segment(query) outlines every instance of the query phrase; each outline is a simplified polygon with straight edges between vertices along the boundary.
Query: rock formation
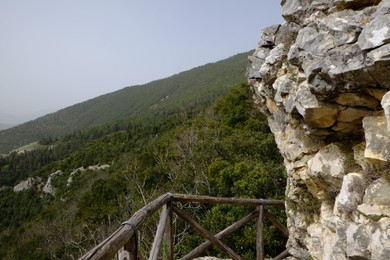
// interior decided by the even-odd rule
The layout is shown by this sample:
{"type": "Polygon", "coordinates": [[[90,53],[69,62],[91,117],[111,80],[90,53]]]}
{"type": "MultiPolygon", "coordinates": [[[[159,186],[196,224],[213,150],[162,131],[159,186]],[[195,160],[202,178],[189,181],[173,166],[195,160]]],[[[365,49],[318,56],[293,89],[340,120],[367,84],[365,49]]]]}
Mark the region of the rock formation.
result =
{"type": "Polygon", "coordinates": [[[30,177],[23,181],[22,181],[13,187],[13,191],[16,192],[18,192],[30,189],[31,188],[36,184],[42,181],[40,177],[30,177]]]}
{"type": "Polygon", "coordinates": [[[247,72],[249,82],[253,90],[256,104],[266,116],[278,146],[283,156],[288,174],[286,197],[288,224],[290,234],[287,246],[294,259],[390,259],[390,74],[390,0],[282,0],[282,14],[287,23],[264,29],[257,49],[251,57],[247,72]]]}

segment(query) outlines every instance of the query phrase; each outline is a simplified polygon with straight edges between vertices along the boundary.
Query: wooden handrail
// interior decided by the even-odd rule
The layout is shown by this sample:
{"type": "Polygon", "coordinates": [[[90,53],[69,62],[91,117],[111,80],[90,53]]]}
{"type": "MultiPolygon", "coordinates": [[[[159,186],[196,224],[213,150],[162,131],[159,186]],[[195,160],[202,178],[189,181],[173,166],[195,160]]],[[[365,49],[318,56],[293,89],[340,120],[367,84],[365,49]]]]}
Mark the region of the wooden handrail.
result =
{"type": "MultiPolygon", "coordinates": [[[[209,239],[181,259],[190,259],[203,253],[209,246],[213,244],[217,246],[232,258],[238,260],[242,259],[233,250],[220,241],[221,239],[240,228],[251,220],[257,218],[257,259],[264,259],[263,216],[267,218],[279,229],[285,234],[288,234],[288,230],[284,226],[271,216],[271,214],[264,210],[264,206],[268,205],[273,206],[284,206],[285,202],[281,200],[249,199],[250,198],[232,198],[189,195],[167,193],[159,197],[136,212],[129,220],[124,222],[121,226],[102,242],[80,258],[80,260],[99,259],[110,259],[123,247],[132,248],[134,258],[138,253],[138,249],[137,232],[144,222],[155,212],[164,206],[158,226],[149,259],[158,259],[163,238],[165,233],[168,249],[168,256],[170,260],[173,260],[173,243],[172,220],[172,212],[175,212],[179,217],[183,219],[198,232],[209,239]],[[226,204],[248,206],[256,206],[256,210],[244,218],[233,224],[216,235],[212,234],[201,226],[181,210],[173,205],[172,202],[190,202],[201,203],[226,204]]],[[[281,259],[289,254],[287,249],[274,259],[281,259]]]]}
{"type": "Polygon", "coordinates": [[[279,206],[284,207],[285,203],[283,200],[272,200],[258,199],[240,198],[218,197],[203,196],[183,194],[173,194],[173,199],[174,201],[183,202],[194,202],[203,203],[222,204],[245,205],[251,205],[255,206],[264,205],[268,205],[279,206]]]}
{"type": "Polygon", "coordinates": [[[168,193],[161,196],[155,200],[145,206],[139,210],[127,221],[123,224],[110,236],[82,257],[80,259],[84,260],[89,259],[109,259],[125,245],[136,232],[146,219],[148,217],[172,199],[172,195],[168,193]]]}

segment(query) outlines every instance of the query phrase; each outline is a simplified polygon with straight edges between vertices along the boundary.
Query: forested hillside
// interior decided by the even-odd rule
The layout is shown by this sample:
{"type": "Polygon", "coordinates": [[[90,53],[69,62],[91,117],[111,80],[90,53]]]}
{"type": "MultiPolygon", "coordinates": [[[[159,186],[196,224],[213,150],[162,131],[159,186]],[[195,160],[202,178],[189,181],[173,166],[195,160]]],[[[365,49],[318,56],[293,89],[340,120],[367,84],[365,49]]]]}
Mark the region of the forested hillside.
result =
{"type": "Polygon", "coordinates": [[[245,81],[245,70],[248,57],[253,51],[233,56],[227,59],[195,68],[161,80],[154,81],[144,85],[128,87],[75,105],[7,130],[0,131],[0,153],[7,153],[23,145],[44,139],[52,139],[70,134],[76,131],[91,127],[107,124],[111,125],[115,122],[119,124],[118,120],[130,121],[134,124],[148,120],[153,121],[181,111],[203,108],[211,103],[219,96],[226,94],[231,86],[245,81]]]}
{"type": "MultiPolygon", "coordinates": [[[[9,156],[0,159],[0,254],[3,259],[72,259],[77,258],[99,242],[140,208],[161,194],[169,192],[218,196],[227,196],[261,198],[284,198],[285,172],[282,161],[265,120],[253,106],[252,93],[246,84],[231,89],[227,95],[208,106],[195,112],[191,109],[168,113],[169,109],[160,111],[165,115],[158,121],[145,121],[144,123],[97,127],[73,133],[57,140],[47,140],[47,144],[40,149],[22,154],[13,153],[9,156]],[[31,187],[16,192],[12,188],[30,177],[31,187]],[[50,179],[51,190],[47,188],[50,179]]],[[[214,233],[248,212],[247,207],[235,208],[228,206],[206,206],[182,205],[194,209],[193,217],[214,233]]],[[[233,247],[246,259],[254,259],[254,227],[248,226],[224,242],[233,247]]],[[[177,235],[175,250],[178,257],[194,247],[202,239],[188,230],[177,235]]],[[[266,233],[266,249],[268,253],[281,252],[286,239],[272,228],[267,228],[266,233]]],[[[146,256],[145,247],[151,243],[157,220],[151,220],[143,231],[141,251],[146,256]]],[[[210,255],[223,255],[216,249],[211,249],[210,255]]],[[[184,224],[177,223],[177,229],[184,224]]],[[[176,103],[185,102],[184,98],[176,103]]]]}

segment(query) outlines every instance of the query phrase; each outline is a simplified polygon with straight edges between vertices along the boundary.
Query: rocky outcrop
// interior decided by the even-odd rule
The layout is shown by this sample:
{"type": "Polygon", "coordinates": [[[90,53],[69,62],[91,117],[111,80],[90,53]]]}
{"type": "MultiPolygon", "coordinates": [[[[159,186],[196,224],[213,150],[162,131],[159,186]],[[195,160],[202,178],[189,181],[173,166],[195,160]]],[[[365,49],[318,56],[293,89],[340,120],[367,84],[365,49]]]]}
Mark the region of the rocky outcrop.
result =
{"type": "Polygon", "coordinates": [[[51,194],[53,195],[55,191],[55,189],[52,182],[57,178],[65,173],[62,172],[64,171],[58,170],[57,171],[49,175],[48,179],[45,185],[42,190],[43,192],[47,194],[51,194]]]}
{"type": "MultiPolygon", "coordinates": [[[[13,189],[14,192],[18,192],[30,189],[34,187],[38,190],[40,190],[44,193],[54,195],[56,189],[53,184],[54,180],[65,173],[61,170],[58,170],[50,174],[46,182],[42,182],[42,177],[30,177],[14,186],[13,189]]],[[[106,164],[102,165],[95,165],[84,167],[80,167],[72,171],[69,175],[67,182],[67,188],[71,185],[75,177],[83,172],[88,170],[93,171],[104,171],[108,169],[111,165],[106,164]]],[[[5,186],[0,188],[0,189],[6,189],[10,188],[5,186]]]]}
{"type": "Polygon", "coordinates": [[[103,171],[109,168],[111,166],[107,164],[104,165],[98,165],[88,166],[87,168],[83,167],[80,167],[72,171],[69,176],[67,180],[67,187],[69,187],[73,181],[73,180],[75,177],[83,172],[88,170],[97,171],[103,170],[103,171]]]}
{"type": "Polygon", "coordinates": [[[19,192],[25,190],[27,190],[31,188],[36,184],[42,181],[40,177],[32,178],[34,177],[30,177],[25,180],[19,183],[13,187],[13,191],[15,192],[19,192]]]}
{"type": "Polygon", "coordinates": [[[247,73],[248,80],[253,90],[256,104],[267,117],[279,149],[283,155],[288,175],[286,198],[289,232],[288,247],[293,259],[390,259],[390,115],[390,0],[282,0],[282,14],[286,21],[283,25],[272,26],[263,30],[258,48],[250,58],[247,73]]]}

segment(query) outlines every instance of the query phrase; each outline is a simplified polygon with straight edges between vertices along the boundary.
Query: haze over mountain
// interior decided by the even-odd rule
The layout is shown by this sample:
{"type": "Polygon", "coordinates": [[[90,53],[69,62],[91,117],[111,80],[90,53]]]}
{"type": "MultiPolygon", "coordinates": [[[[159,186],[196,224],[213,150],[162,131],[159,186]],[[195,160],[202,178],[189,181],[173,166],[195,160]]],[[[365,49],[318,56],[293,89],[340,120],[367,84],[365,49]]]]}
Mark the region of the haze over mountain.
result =
{"type": "Polygon", "coordinates": [[[219,96],[226,94],[230,87],[245,82],[245,70],[247,62],[247,58],[253,51],[245,52],[221,61],[204,65],[172,76],[164,79],[153,81],[144,85],[127,87],[117,91],[103,95],[58,111],[40,118],[6,130],[0,131],[0,153],[7,153],[12,150],[27,144],[45,139],[55,138],[70,134],[76,131],[90,127],[111,123],[120,120],[126,120],[132,123],[148,120],[155,120],[172,113],[179,112],[184,109],[197,108],[211,103],[219,96]]]}
{"type": "Polygon", "coordinates": [[[248,0],[244,3],[235,0],[159,1],[96,1],[89,0],[79,1],[49,1],[45,0],[29,1],[1,0],[0,5],[0,31],[3,39],[8,39],[0,42],[0,111],[11,114],[21,115],[46,108],[53,108],[53,112],[88,99],[118,90],[122,87],[144,84],[153,80],[161,79],[206,63],[216,61],[237,53],[244,52],[253,48],[258,40],[261,28],[282,21],[279,1],[269,1],[248,0]],[[248,11],[248,5],[253,7],[248,11]]]}
{"type": "Polygon", "coordinates": [[[0,122],[8,128],[11,127],[33,120],[50,113],[55,112],[55,110],[53,109],[42,109],[38,111],[33,111],[29,113],[25,114],[14,113],[14,114],[0,112],[0,122]]]}
{"type": "Polygon", "coordinates": [[[13,127],[13,125],[6,124],[2,123],[0,123],[0,130],[3,130],[13,127]]]}

